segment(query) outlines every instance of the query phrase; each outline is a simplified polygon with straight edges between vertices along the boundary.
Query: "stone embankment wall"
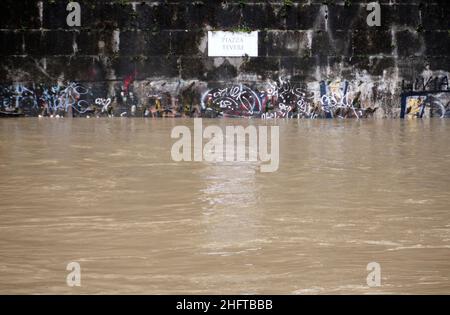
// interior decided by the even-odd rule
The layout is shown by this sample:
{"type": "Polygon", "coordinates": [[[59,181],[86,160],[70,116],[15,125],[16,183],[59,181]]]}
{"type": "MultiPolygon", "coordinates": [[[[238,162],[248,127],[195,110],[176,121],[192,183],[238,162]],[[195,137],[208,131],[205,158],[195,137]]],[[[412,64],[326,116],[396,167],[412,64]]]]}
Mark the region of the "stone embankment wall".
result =
{"type": "Polygon", "coordinates": [[[408,100],[410,113],[425,99],[445,109],[448,105],[448,76],[450,69],[450,7],[447,1],[380,0],[381,25],[372,27],[367,24],[367,1],[348,0],[342,1],[309,0],[299,1],[259,1],[255,0],[223,1],[81,1],[81,27],[69,27],[66,22],[68,1],[56,0],[32,1],[2,0],[0,14],[0,109],[34,116],[39,115],[190,116],[305,117],[398,117],[400,113],[401,93],[405,91],[427,91],[408,100]],[[258,31],[258,57],[208,57],[208,31],[225,30],[237,32],[258,31]]]}

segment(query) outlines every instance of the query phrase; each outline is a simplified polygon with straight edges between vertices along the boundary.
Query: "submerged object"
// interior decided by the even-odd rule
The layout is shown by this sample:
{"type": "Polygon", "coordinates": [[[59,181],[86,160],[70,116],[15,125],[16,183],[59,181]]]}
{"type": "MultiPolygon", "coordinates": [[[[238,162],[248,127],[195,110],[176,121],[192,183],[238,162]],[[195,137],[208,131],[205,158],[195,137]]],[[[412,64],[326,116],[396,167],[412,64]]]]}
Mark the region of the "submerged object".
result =
{"type": "Polygon", "coordinates": [[[0,117],[10,118],[17,117],[23,117],[24,115],[24,113],[20,111],[10,111],[0,110],[0,117]]]}

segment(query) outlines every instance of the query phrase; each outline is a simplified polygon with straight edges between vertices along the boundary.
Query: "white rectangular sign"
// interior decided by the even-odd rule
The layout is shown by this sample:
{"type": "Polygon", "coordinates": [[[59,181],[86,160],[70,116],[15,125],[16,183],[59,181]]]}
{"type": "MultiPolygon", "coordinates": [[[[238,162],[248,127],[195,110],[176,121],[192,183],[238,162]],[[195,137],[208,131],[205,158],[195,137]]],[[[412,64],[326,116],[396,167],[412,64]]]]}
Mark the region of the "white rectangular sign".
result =
{"type": "Polygon", "coordinates": [[[258,57],[258,31],[254,31],[249,33],[245,32],[210,31],[208,33],[208,57],[241,57],[247,55],[250,57],[258,57]]]}

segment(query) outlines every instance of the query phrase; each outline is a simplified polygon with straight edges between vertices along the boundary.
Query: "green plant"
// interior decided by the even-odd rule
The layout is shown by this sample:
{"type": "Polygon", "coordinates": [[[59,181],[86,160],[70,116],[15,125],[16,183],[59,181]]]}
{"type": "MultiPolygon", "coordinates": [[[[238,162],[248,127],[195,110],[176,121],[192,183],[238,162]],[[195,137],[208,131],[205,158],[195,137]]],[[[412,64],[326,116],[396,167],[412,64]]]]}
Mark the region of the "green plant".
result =
{"type": "Polygon", "coordinates": [[[247,1],[245,0],[239,0],[239,5],[240,7],[244,7],[247,3],[247,1]]]}
{"type": "Polygon", "coordinates": [[[231,32],[243,32],[248,33],[252,32],[252,29],[249,27],[245,25],[238,25],[240,26],[236,26],[230,29],[231,32]]]}
{"type": "Polygon", "coordinates": [[[424,28],[422,24],[420,24],[416,27],[416,31],[419,33],[422,33],[424,30],[424,28]]]}
{"type": "Polygon", "coordinates": [[[130,2],[130,0],[117,0],[113,1],[123,6],[129,4],[130,2]]]}

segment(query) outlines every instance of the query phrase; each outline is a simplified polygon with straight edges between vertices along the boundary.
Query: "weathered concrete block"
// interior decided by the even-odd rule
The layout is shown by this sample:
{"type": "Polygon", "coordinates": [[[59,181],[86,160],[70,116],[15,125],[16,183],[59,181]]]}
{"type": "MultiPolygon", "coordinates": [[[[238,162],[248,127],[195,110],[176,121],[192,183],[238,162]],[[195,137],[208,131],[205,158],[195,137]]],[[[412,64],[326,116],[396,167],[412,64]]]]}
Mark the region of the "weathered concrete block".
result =
{"type": "Polygon", "coordinates": [[[204,31],[173,31],[170,33],[171,53],[175,55],[202,55],[206,52],[207,46],[207,41],[206,43],[207,35],[204,31]]]}
{"type": "Polygon", "coordinates": [[[389,29],[393,27],[398,28],[396,29],[410,28],[414,29],[418,27],[420,23],[421,17],[419,6],[413,3],[404,4],[396,5],[381,5],[381,28],[385,29],[389,29]]]}
{"type": "MultiPolygon", "coordinates": [[[[238,69],[235,65],[231,64],[229,60],[225,59],[224,59],[222,63],[219,65],[212,68],[214,69],[209,70],[206,75],[206,80],[209,81],[222,81],[227,82],[235,80],[238,74],[238,69]]],[[[214,58],[212,62],[216,65],[217,64],[216,60],[220,60],[223,58],[214,58]]]]}
{"type": "Polygon", "coordinates": [[[432,57],[428,57],[426,60],[427,64],[432,71],[442,71],[442,69],[450,69],[450,57],[448,56],[436,56],[432,57]]]}
{"type": "Polygon", "coordinates": [[[36,1],[23,1],[5,0],[1,0],[0,21],[0,29],[36,29],[41,26],[41,22],[39,18],[39,9],[36,1]]]}
{"type": "Polygon", "coordinates": [[[395,33],[395,39],[397,51],[399,56],[405,57],[409,56],[420,55],[424,53],[424,45],[423,47],[424,41],[423,37],[415,31],[403,30],[405,31],[400,31],[395,33]]]}
{"type": "Polygon", "coordinates": [[[110,55],[113,53],[114,39],[113,32],[110,30],[106,31],[106,30],[101,31],[93,30],[81,30],[76,37],[76,45],[77,43],[78,54],[83,55],[110,55]]]}
{"type": "Polygon", "coordinates": [[[25,34],[25,50],[27,54],[41,56],[64,55],[70,55],[74,54],[74,41],[76,37],[76,33],[72,31],[58,30],[53,30],[49,31],[30,31],[25,34]]]}
{"type": "Polygon", "coordinates": [[[334,42],[331,37],[329,33],[321,30],[319,30],[312,33],[312,40],[311,49],[312,55],[335,55],[336,53],[334,42]]]}
{"type": "Polygon", "coordinates": [[[206,81],[208,77],[208,71],[214,68],[213,64],[213,60],[211,58],[199,57],[193,57],[181,56],[180,59],[180,70],[181,78],[185,80],[195,79],[202,80],[206,81]]]}
{"type": "Polygon", "coordinates": [[[203,2],[193,2],[187,6],[187,18],[186,16],[187,24],[188,29],[196,30],[201,29],[207,26],[216,27],[217,24],[216,19],[220,17],[216,13],[216,9],[219,5],[217,3],[207,2],[203,2]]]}
{"type": "Polygon", "coordinates": [[[424,56],[411,56],[409,57],[401,57],[396,60],[397,64],[396,64],[399,74],[404,80],[408,81],[412,81],[416,78],[418,74],[422,73],[426,68],[428,62],[424,56]]]}
{"type": "MultiPolygon", "coordinates": [[[[155,31],[174,28],[175,25],[179,26],[185,26],[184,21],[185,23],[185,16],[184,12],[186,11],[185,7],[183,6],[168,5],[167,3],[149,3],[143,2],[136,5],[136,21],[140,29],[143,29],[155,31]]],[[[134,14],[132,11],[128,14],[134,14]]]]}
{"type": "Polygon", "coordinates": [[[27,56],[7,56],[0,58],[0,69],[1,81],[2,83],[9,82],[33,82],[36,80],[45,82],[49,79],[45,75],[38,71],[36,71],[36,66],[35,61],[27,56]]]}
{"type": "Polygon", "coordinates": [[[421,3],[417,8],[420,9],[422,25],[425,30],[450,30],[450,8],[447,1],[446,3],[438,4],[421,3]]]}
{"type": "Polygon", "coordinates": [[[425,41],[426,47],[425,54],[429,56],[442,56],[447,55],[450,47],[450,35],[449,31],[427,31],[423,33],[425,41]]]}
{"type": "MultiPolygon", "coordinates": [[[[53,2],[45,1],[43,4],[43,16],[42,27],[46,29],[61,29],[59,28],[67,29],[69,28],[66,22],[67,13],[66,10],[67,3],[61,1],[57,1],[53,2]]],[[[82,17],[82,24],[88,15],[88,14],[84,14],[82,17]]]]}
{"type": "Polygon", "coordinates": [[[285,25],[286,29],[300,30],[319,29],[324,29],[323,23],[320,23],[321,7],[322,6],[318,4],[306,5],[298,4],[300,5],[290,7],[282,6],[278,12],[278,16],[285,19],[285,25]]]}
{"type": "Polygon", "coordinates": [[[0,50],[0,56],[16,55],[20,55],[24,53],[24,32],[6,30],[4,31],[0,31],[0,44],[2,48],[0,50]]]}
{"type": "Polygon", "coordinates": [[[387,70],[396,66],[394,57],[362,56],[357,56],[350,58],[344,58],[343,60],[346,65],[353,67],[353,73],[355,73],[356,68],[358,72],[365,71],[370,75],[375,76],[382,76],[384,70],[387,70]]]}
{"type": "Polygon", "coordinates": [[[280,73],[285,76],[290,76],[291,80],[295,80],[303,82],[315,81],[316,68],[317,66],[315,58],[308,56],[304,56],[302,57],[284,57],[280,58],[280,73]]]}
{"type": "Polygon", "coordinates": [[[335,30],[347,30],[355,28],[358,25],[362,25],[361,20],[365,20],[367,16],[367,12],[364,6],[359,5],[361,4],[351,2],[353,3],[350,5],[337,5],[328,7],[328,25],[330,29],[335,30]]]}
{"type": "Polygon", "coordinates": [[[276,15],[275,10],[277,9],[274,5],[270,4],[250,4],[242,7],[242,16],[243,18],[241,22],[252,29],[261,29],[274,28],[272,29],[282,28],[282,18],[276,15]]]}
{"type": "Polygon", "coordinates": [[[120,40],[119,51],[120,55],[125,56],[134,56],[144,54],[145,50],[146,41],[147,33],[149,32],[145,32],[138,30],[128,30],[120,32],[120,40]]]}
{"type": "Polygon", "coordinates": [[[170,42],[171,37],[171,33],[168,31],[162,31],[157,33],[151,32],[144,32],[144,55],[149,56],[166,56],[171,53],[170,50],[171,40],[170,42]]]}
{"type": "Polygon", "coordinates": [[[229,29],[240,25],[241,21],[241,8],[238,4],[223,3],[221,4],[217,4],[215,11],[216,12],[215,27],[219,29],[229,29]]]}
{"type": "Polygon", "coordinates": [[[267,56],[268,52],[268,39],[269,41],[268,32],[266,31],[259,31],[258,34],[258,55],[259,57],[263,57],[267,56]]]}
{"type": "Polygon", "coordinates": [[[102,63],[99,59],[88,56],[79,56],[73,57],[63,56],[59,56],[51,59],[47,64],[47,68],[46,72],[53,78],[63,78],[68,81],[103,81],[107,79],[107,65],[102,63]]]}
{"type": "Polygon", "coordinates": [[[350,56],[353,52],[352,47],[352,32],[348,31],[333,31],[329,30],[328,32],[322,31],[311,32],[312,39],[311,50],[312,55],[346,56],[350,56]]]}
{"type": "Polygon", "coordinates": [[[255,58],[250,58],[241,65],[238,72],[245,74],[250,75],[254,74],[260,77],[260,80],[264,80],[268,78],[279,77],[280,61],[280,57],[257,57],[255,58]]]}
{"type": "Polygon", "coordinates": [[[388,54],[392,54],[393,48],[392,35],[390,31],[377,29],[372,29],[370,30],[357,30],[353,32],[352,38],[353,54],[356,55],[367,55],[388,54]]]}
{"type": "Polygon", "coordinates": [[[267,52],[268,56],[309,56],[311,52],[311,44],[309,41],[309,36],[307,32],[303,31],[272,31],[267,33],[267,52]]]}
{"type": "Polygon", "coordinates": [[[137,70],[136,65],[136,61],[133,57],[127,56],[118,56],[113,58],[112,57],[110,64],[111,68],[114,72],[116,78],[121,79],[135,74],[137,70]]]}
{"type": "Polygon", "coordinates": [[[179,69],[178,58],[173,56],[150,56],[143,59],[139,59],[135,62],[136,66],[136,79],[143,79],[160,77],[169,78],[175,78],[179,77],[179,69]]]}

